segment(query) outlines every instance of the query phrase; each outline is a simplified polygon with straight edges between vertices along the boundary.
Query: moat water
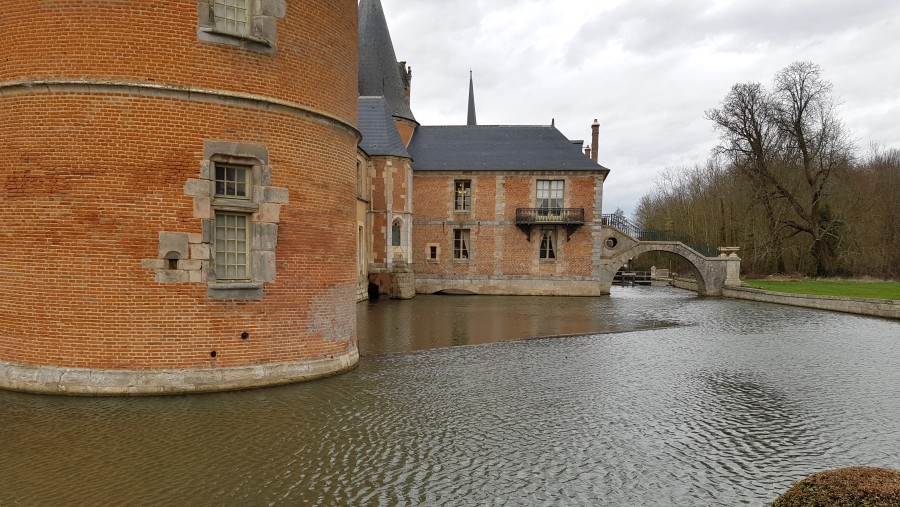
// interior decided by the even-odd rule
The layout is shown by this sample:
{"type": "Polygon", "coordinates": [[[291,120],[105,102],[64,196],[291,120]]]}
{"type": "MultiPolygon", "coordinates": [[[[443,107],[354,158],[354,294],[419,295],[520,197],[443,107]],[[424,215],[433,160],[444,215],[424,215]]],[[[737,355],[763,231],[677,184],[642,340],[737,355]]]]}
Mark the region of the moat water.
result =
{"type": "Polygon", "coordinates": [[[676,289],[624,288],[602,298],[532,298],[437,296],[359,305],[361,363],[352,373],[315,382],[246,392],[155,398],[67,398],[0,392],[0,505],[474,505],[723,505],[763,505],[796,480],[821,469],[855,465],[900,467],[900,322],[750,302],[702,298],[676,289]],[[523,340],[519,338],[583,334],[587,335],[523,340]]]}

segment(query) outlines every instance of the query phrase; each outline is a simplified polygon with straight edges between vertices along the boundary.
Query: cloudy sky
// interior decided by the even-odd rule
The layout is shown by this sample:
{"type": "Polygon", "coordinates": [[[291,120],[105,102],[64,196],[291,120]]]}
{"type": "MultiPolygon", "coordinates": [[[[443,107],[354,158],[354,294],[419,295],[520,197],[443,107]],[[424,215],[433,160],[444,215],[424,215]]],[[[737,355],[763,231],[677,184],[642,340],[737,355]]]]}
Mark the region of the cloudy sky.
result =
{"type": "Polygon", "coordinates": [[[820,65],[842,104],[840,112],[863,154],[873,142],[900,149],[900,2],[891,0],[382,0],[398,58],[413,67],[412,108],[420,123],[427,125],[465,124],[469,68],[474,72],[478,124],[549,124],[554,117],[558,128],[570,139],[590,139],[590,125],[595,117],[600,121],[600,163],[612,170],[605,186],[604,211],[621,208],[630,214],[659,171],[669,167],[681,167],[704,161],[717,141],[710,122],[702,117],[704,110],[718,106],[734,83],[754,81],[770,84],[776,72],[795,61],[808,60],[820,65]]]}

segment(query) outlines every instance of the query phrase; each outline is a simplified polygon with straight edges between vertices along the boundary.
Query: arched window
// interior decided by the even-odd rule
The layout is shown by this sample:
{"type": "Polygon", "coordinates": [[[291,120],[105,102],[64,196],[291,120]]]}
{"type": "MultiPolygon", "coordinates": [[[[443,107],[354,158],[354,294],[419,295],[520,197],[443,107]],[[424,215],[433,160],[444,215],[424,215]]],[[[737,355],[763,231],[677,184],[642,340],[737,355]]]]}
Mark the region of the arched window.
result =
{"type": "Polygon", "coordinates": [[[393,223],[392,228],[392,246],[401,246],[401,238],[402,222],[400,219],[396,219],[393,223]]]}

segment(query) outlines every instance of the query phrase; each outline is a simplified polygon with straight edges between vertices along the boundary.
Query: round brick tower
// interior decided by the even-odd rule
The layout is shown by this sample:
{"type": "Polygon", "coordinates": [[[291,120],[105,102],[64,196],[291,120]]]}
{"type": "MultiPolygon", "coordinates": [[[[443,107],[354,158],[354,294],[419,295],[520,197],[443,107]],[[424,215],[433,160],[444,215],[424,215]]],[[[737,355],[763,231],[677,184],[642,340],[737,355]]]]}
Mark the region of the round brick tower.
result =
{"type": "Polygon", "coordinates": [[[8,250],[0,258],[0,285],[4,290],[4,310],[0,315],[0,387],[25,391],[79,394],[151,394],[227,390],[300,381],[344,371],[356,365],[355,308],[357,101],[357,1],[351,0],[159,0],[139,2],[96,0],[0,0],[0,19],[6,43],[0,46],[0,234],[8,250]]]}

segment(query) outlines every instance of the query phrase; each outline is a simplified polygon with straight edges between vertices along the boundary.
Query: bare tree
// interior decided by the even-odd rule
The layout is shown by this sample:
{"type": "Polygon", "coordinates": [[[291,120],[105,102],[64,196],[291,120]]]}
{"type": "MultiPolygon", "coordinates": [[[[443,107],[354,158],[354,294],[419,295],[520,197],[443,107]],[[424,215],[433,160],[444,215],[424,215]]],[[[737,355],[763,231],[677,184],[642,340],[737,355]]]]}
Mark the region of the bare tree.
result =
{"type": "Polygon", "coordinates": [[[786,230],[786,237],[804,233],[812,239],[811,249],[816,275],[827,275],[833,268],[834,248],[841,235],[840,222],[834,219],[825,200],[835,172],[847,165],[852,158],[853,147],[840,120],[836,116],[831,84],[823,78],[821,68],[809,62],[797,62],[777,73],[773,90],[768,93],[760,83],[736,84],[726,97],[721,107],[706,112],[706,117],[715,123],[720,136],[719,151],[730,156],[734,165],[758,185],[759,195],[765,202],[776,250],[780,249],[781,231],[786,230]],[[792,214],[782,217],[773,213],[775,201],[783,201],[792,214]]]}

